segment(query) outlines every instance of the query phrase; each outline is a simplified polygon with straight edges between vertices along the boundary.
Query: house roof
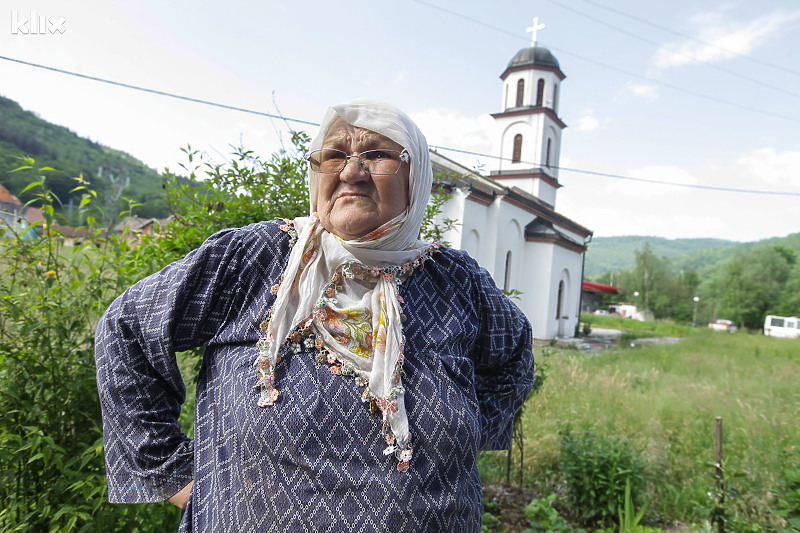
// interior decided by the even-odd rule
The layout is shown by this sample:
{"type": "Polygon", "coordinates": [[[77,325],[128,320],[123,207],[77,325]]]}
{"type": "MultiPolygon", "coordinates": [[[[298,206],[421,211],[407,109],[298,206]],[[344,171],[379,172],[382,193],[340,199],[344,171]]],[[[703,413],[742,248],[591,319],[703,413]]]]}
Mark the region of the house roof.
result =
{"type": "Polygon", "coordinates": [[[5,202],[20,206],[22,205],[19,199],[8,191],[4,186],[0,185],[0,202],[5,202]]]}
{"type": "Polygon", "coordinates": [[[612,295],[620,294],[620,290],[616,287],[610,285],[584,280],[582,283],[582,287],[584,291],[593,292],[598,292],[608,294],[614,294],[612,295]]]}

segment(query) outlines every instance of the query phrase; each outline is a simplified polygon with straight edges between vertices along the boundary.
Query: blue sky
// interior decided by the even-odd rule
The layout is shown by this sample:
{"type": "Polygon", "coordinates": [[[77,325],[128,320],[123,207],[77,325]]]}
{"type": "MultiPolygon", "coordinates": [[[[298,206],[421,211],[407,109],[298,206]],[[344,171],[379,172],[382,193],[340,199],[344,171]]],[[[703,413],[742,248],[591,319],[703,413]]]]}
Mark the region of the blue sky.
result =
{"type": "MultiPolygon", "coordinates": [[[[0,55],[111,80],[270,113],[278,108],[286,116],[317,123],[328,105],[361,96],[383,98],[402,108],[418,121],[431,145],[491,153],[491,113],[499,111],[502,87],[499,76],[514,53],[531,43],[525,30],[537,16],[546,27],[539,32],[539,44],[553,51],[567,77],[562,85],[559,112],[568,126],[562,137],[561,167],[678,184],[788,193],[772,195],[691,188],[562,171],[556,210],[594,231],[597,237],[634,234],[669,237],[713,237],[748,241],[800,232],[800,4],[793,1],[675,0],[668,2],[619,0],[453,1],[444,0],[259,2],[56,1],[4,0],[0,9],[0,55]],[[63,22],[64,32],[25,34],[19,24],[32,13],[63,22]]],[[[287,127],[279,121],[115,87],[0,60],[0,93],[41,116],[103,144],[129,152],[154,167],[176,169],[187,143],[217,162],[237,143],[268,156],[287,138],[287,127]]],[[[449,154],[470,167],[490,160],[449,154]]]]}

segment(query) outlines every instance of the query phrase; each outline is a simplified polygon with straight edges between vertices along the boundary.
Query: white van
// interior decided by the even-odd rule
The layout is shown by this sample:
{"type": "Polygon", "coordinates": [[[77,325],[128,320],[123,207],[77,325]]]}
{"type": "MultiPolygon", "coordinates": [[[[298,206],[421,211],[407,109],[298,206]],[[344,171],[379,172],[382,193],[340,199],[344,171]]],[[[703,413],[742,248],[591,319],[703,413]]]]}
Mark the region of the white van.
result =
{"type": "Polygon", "coordinates": [[[796,317],[787,317],[768,315],[765,320],[764,327],[764,335],[776,337],[795,338],[800,337],[800,320],[796,317]]]}

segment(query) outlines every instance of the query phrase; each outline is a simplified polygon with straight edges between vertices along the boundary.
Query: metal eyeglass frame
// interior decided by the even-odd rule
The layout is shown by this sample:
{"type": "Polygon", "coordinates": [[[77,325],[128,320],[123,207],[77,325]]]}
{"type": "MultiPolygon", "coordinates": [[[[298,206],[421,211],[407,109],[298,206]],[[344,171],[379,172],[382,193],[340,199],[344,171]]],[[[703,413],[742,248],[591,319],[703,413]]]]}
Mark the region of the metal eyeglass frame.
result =
{"type": "Polygon", "coordinates": [[[392,149],[373,149],[350,155],[342,150],[331,148],[322,148],[317,150],[312,151],[306,159],[311,167],[311,158],[313,154],[326,150],[335,150],[344,154],[345,158],[344,162],[341,168],[335,171],[325,172],[320,170],[316,171],[312,169],[312,171],[321,174],[335,174],[344,170],[352,157],[358,159],[360,169],[372,175],[393,175],[399,172],[401,165],[393,172],[389,173],[379,173],[371,172],[365,168],[362,155],[371,152],[390,152],[397,153],[401,163],[410,163],[410,155],[407,149],[400,151],[392,149]]]}

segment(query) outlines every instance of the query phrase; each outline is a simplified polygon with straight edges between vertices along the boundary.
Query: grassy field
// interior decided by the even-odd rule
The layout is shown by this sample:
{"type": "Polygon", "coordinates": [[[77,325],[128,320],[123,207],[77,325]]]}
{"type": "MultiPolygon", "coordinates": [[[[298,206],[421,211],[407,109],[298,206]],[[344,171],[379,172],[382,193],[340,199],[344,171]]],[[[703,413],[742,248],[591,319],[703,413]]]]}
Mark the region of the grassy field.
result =
{"type": "MultiPolygon", "coordinates": [[[[713,482],[714,443],[715,417],[723,417],[724,466],[728,477],[733,476],[740,492],[728,505],[747,523],[769,522],[770,489],[776,487],[781,465],[780,452],[800,439],[800,341],[740,333],[732,334],[711,332],[705,328],[689,329],[689,334],[676,344],[630,348],[586,352],[545,348],[536,354],[547,367],[547,377],[540,392],[526,405],[523,417],[525,441],[524,481],[531,485],[558,487],[556,467],[561,433],[567,426],[577,429],[587,428],[600,435],[628,440],[649,465],[649,480],[646,497],[652,514],[663,519],[699,524],[710,505],[708,491],[713,482]]],[[[484,483],[499,483],[506,459],[500,453],[481,461],[484,483]]],[[[682,326],[659,326],[665,335],[675,335],[682,326]]]]}

